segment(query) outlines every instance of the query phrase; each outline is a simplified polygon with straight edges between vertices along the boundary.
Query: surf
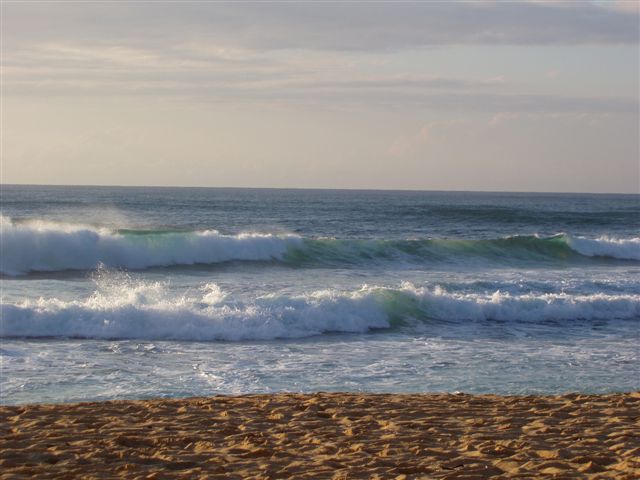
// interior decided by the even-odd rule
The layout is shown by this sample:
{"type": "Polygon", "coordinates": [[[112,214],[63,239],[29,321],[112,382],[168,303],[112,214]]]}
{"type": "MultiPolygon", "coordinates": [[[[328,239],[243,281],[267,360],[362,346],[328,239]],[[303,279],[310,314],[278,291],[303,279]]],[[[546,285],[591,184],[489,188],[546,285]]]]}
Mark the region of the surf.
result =
{"type": "Polygon", "coordinates": [[[97,278],[95,292],[86,298],[75,300],[43,298],[1,303],[0,336],[6,338],[53,338],[127,339],[201,341],[237,341],[308,337],[326,334],[360,334],[381,330],[401,330],[407,332],[425,332],[435,323],[466,325],[471,322],[494,321],[513,323],[559,323],[583,320],[640,320],[640,295],[541,293],[514,294],[497,291],[469,293],[453,292],[436,285],[419,287],[406,282],[394,287],[366,286],[352,290],[323,289],[297,294],[275,292],[250,298],[239,298],[222,291],[216,283],[203,283],[197,293],[173,294],[165,283],[134,280],[121,272],[97,278]]]}
{"type": "Polygon", "coordinates": [[[58,272],[72,270],[92,270],[102,266],[138,270],[156,267],[211,265],[228,262],[275,262],[300,267],[380,264],[449,265],[498,267],[508,265],[544,266],[603,261],[640,261],[640,237],[630,238],[600,237],[591,239],[562,233],[554,236],[520,235],[489,239],[436,238],[401,239],[307,238],[291,233],[248,232],[235,234],[223,234],[216,230],[197,230],[193,231],[116,229],[77,224],[57,223],[39,220],[31,221],[16,221],[2,216],[0,238],[0,273],[13,276],[39,272],[58,272]]]}
{"type": "Polygon", "coordinates": [[[172,231],[115,230],[90,226],[37,221],[19,223],[3,217],[0,239],[1,260],[0,271],[6,275],[17,275],[33,272],[51,272],[69,270],[91,270],[101,265],[131,269],[140,269],[178,265],[211,264],[236,260],[241,261],[264,261],[281,259],[290,247],[302,244],[301,238],[295,235],[278,235],[266,233],[243,233],[236,235],[224,235],[215,230],[206,230],[186,232],[172,231]]]}

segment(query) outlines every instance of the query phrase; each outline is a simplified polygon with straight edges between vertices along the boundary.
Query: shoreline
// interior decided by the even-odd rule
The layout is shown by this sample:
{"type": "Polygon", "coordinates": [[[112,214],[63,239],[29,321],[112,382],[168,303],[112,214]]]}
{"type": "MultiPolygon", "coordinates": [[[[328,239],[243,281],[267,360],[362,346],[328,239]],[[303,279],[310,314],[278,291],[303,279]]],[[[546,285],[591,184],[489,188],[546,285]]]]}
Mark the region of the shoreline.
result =
{"type": "Polygon", "coordinates": [[[60,404],[25,404],[0,407],[2,433],[0,440],[0,479],[29,474],[38,478],[96,478],[105,476],[127,478],[461,478],[557,476],[564,478],[640,478],[640,392],[615,394],[576,394],[533,396],[509,396],[456,394],[286,393],[148,400],[121,400],[60,404]]]}

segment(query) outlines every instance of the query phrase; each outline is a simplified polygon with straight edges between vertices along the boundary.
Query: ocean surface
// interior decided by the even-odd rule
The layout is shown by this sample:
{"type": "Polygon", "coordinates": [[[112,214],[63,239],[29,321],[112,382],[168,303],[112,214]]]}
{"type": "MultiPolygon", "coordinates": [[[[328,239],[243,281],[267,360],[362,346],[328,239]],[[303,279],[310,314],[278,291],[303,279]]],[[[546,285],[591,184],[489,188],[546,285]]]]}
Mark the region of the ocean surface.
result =
{"type": "Polygon", "coordinates": [[[290,391],[451,392],[517,394],[579,392],[620,392],[640,389],[640,195],[612,195],[245,189],[1,186],[1,225],[0,400],[6,404],[290,391]]]}

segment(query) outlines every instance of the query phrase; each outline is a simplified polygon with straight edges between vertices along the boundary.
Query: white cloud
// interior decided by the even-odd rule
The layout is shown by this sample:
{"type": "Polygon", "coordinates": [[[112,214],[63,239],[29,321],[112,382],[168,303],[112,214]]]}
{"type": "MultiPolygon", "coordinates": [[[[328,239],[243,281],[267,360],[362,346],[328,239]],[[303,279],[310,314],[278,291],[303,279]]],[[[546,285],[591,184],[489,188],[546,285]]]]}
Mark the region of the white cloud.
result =
{"type": "Polygon", "coordinates": [[[417,133],[411,136],[404,136],[395,140],[388,150],[388,153],[393,156],[402,156],[413,151],[420,146],[427,142],[429,135],[430,126],[422,126],[417,133]]]}
{"type": "Polygon", "coordinates": [[[269,55],[243,50],[227,50],[222,47],[191,48],[190,44],[181,44],[166,50],[69,43],[47,42],[30,48],[8,53],[3,59],[3,95],[141,95],[196,100],[200,102],[233,102],[238,103],[273,102],[292,105],[321,104],[329,108],[364,106],[392,109],[412,108],[436,110],[493,112],[611,112],[635,113],[638,108],[638,98],[598,95],[582,96],[532,93],[498,75],[480,77],[455,77],[424,73],[407,73],[387,68],[384,64],[363,66],[351,60],[360,57],[349,53],[307,55],[303,62],[298,55],[269,55]]]}

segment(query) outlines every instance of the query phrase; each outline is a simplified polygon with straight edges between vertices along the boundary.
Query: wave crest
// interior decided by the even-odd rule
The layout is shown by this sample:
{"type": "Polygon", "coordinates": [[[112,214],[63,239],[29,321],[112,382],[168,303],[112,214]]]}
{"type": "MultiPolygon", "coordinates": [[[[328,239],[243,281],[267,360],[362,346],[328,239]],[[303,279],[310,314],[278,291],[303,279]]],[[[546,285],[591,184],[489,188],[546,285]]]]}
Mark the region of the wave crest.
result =
{"type": "Polygon", "coordinates": [[[95,293],[85,300],[65,301],[54,298],[1,304],[0,337],[77,337],[81,338],[216,341],[258,340],[307,337],[329,332],[344,333],[362,333],[375,329],[402,328],[425,330],[431,322],[460,322],[493,320],[515,322],[633,319],[640,319],[640,295],[605,295],[534,294],[514,295],[500,292],[471,294],[452,293],[440,288],[418,288],[407,282],[398,288],[366,287],[353,291],[322,290],[300,295],[267,295],[244,301],[228,297],[214,284],[203,285],[198,297],[170,297],[163,283],[134,282],[124,277],[103,282],[95,293]]]}
{"type": "Polygon", "coordinates": [[[640,237],[628,239],[619,239],[607,236],[603,236],[597,239],[591,239],[567,236],[566,241],[571,248],[582,255],[589,256],[597,256],[633,260],[640,260],[640,237]]]}
{"type": "Polygon", "coordinates": [[[224,235],[214,230],[187,232],[168,232],[116,231],[88,226],[39,222],[17,223],[3,217],[0,239],[0,249],[2,256],[0,263],[0,271],[5,274],[16,275],[37,271],[90,270],[101,265],[134,269],[180,265],[207,264],[238,260],[253,261],[280,260],[290,247],[302,244],[302,239],[294,235],[280,235],[256,233],[246,233],[235,235],[224,235]]]}
{"type": "Polygon", "coordinates": [[[225,235],[213,230],[183,232],[169,231],[113,230],[88,226],[35,221],[18,223],[2,216],[0,240],[0,272],[7,275],[19,275],[31,272],[53,272],[67,270],[91,270],[102,264],[108,267],[138,269],[179,265],[210,264],[233,261],[276,261],[305,266],[325,265],[362,264],[369,262],[390,262],[420,264],[448,264],[481,262],[485,265],[503,265],[587,261],[595,261],[599,258],[640,261],[640,238],[620,239],[609,237],[590,239],[561,234],[545,238],[537,236],[515,236],[493,239],[418,239],[412,240],[306,239],[293,234],[245,233],[234,235],[225,235]]]}

